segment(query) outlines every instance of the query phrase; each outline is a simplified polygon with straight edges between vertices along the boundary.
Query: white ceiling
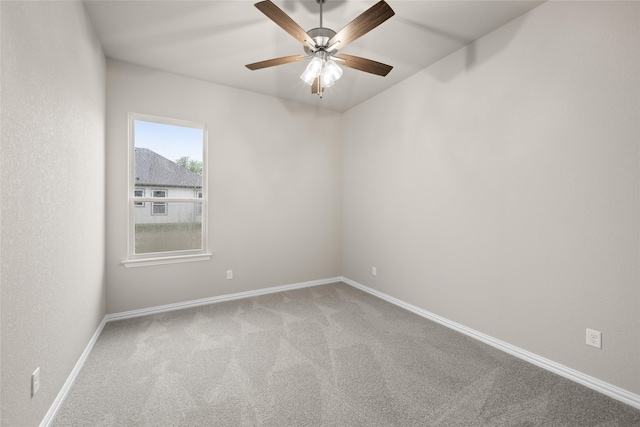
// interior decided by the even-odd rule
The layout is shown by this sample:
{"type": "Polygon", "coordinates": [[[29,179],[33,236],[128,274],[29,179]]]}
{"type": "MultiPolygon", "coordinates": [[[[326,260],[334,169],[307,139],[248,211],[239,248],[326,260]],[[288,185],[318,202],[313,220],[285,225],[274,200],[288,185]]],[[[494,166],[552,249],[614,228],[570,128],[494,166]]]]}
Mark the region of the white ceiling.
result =
{"type": "MultiPolygon", "coordinates": [[[[243,65],[273,58],[304,53],[299,43],[253,6],[254,1],[245,0],[179,1],[115,1],[85,0],[87,10],[107,57],[237,88],[343,112],[377,94],[539,5],[543,1],[480,1],[387,0],[396,15],[348,46],[342,52],[386,63],[395,67],[385,78],[344,67],[343,77],[319,99],[299,78],[307,63],[303,61],[255,71],[249,70],[243,65]]],[[[324,26],[337,31],[374,4],[377,0],[326,0],[323,16],[324,26]]],[[[306,30],[319,26],[319,7],[315,0],[290,1],[272,0],[306,30]]]]}

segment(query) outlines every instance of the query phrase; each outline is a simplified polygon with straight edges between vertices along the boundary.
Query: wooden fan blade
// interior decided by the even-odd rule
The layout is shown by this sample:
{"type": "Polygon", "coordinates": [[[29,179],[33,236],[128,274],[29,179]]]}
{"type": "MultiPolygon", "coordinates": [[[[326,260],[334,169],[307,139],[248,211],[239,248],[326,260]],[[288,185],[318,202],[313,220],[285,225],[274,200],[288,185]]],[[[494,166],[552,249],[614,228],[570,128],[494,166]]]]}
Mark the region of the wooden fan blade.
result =
{"type": "Polygon", "coordinates": [[[303,44],[305,44],[315,50],[316,49],[314,41],[309,36],[299,25],[282,10],[269,0],[265,0],[255,4],[255,7],[258,9],[274,22],[303,44]]]}
{"type": "Polygon", "coordinates": [[[348,44],[370,31],[394,15],[395,13],[385,1],[382,0],[360,15],[348,24],[331,38],[327,44],[332,50],[344,48],[348,44]]]}
{"type": "Polygon", "coordinates": [[[347,67],[374,74],[382,76],[386,76],[392,69],[392,66],[368,59],[340,53],[335,57],[345,61],[339,61],[338,63],[347,67]]]}
{"type": "Polygon", "coordinates": [[[298,61],[303,59],[306,57],[301,54],[299,55],[294,55],[267,60],[245,65],[249,70],[255,70],[284,64],[298,61]]]}
{"type": "Polygon", "coordinates": [[[311,87],[311,90],[312,94],[316,94],[320,92],[321,88],[320,87],[320,78],[318,77],[316,77],[311,87]]]}

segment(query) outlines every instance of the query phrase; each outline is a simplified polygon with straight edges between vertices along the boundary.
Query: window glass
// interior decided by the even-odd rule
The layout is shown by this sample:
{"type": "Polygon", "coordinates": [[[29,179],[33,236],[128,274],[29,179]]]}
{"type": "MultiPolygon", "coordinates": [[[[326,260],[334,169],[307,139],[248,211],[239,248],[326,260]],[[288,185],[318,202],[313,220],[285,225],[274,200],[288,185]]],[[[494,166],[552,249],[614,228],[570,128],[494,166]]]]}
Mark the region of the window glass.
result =
{"type": "Polygon", "coordinates": [[[199,250],[203,249],[202,230],[202,221],[198,219],[194,203],[159,203],[167,214],[156,213],[155,215],[163,215],[159,221],[149,221],[145,219],[136,219],[135,228],[135,254],[161,253],[166,252],[199,250]],[[171,217],[171,221],[165,221],[166,217],[171,217]]]}

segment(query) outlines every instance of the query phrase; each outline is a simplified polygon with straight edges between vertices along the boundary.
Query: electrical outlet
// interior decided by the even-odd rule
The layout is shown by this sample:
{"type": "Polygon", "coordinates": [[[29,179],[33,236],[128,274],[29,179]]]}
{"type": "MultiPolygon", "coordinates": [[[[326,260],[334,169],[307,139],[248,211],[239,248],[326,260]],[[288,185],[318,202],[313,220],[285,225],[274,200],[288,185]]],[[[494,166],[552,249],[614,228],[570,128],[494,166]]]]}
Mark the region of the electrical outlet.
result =
{"type": "Polygon", "coordinates": [[[593,347],[601,349],[602,347],[601,336],[601,332],[593,330],[587,328],[586,331],[586,344],[593,347]]]}
{"type": "Polygon", "coordinates": [[[32,373],[31,380],[31,396],[34,396],[39,389],[40,387],[40,369],[39,367],[32,373]]]}
{"type": "Polygon", "coordinates": [[[227,279],[233,279],[233,270],[227,270],[227,279]]]}
{"type": "Polygon", "coordinates": [[[377,269],[376,267],[372,267],[372,275],[375,276],[377,275],[377,269]]]}

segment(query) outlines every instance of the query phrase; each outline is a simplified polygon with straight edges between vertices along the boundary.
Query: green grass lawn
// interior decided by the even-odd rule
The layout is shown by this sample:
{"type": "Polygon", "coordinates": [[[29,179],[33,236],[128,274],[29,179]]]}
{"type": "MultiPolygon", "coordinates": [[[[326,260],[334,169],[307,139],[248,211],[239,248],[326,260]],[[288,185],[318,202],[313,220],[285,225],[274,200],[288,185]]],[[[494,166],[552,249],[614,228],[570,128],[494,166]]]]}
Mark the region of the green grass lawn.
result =
{"type": "Polygon", "coordinates": [[[195,250],[202,249],[202,223],[172,223],[170,224],[137,224],[135,228],[135,254],[161,252],[187,250],[195,250]]]}

